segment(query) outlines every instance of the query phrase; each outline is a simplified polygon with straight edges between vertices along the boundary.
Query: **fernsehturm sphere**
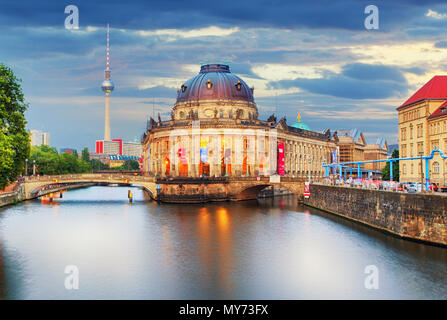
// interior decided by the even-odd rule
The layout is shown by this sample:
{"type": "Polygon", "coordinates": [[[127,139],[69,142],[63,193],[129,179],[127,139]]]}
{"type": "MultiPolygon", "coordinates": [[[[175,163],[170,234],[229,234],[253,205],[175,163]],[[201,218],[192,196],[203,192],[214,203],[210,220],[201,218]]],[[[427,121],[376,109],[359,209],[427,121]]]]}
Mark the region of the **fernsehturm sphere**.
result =
{"type": "Polygon", "coordinates": [[[110,78],[111,78],[110,64],[109,55],[110,52],[109,47],[109,23],[107,26],[107,50],[106,54],[107,58],[107,64],[105,72],[105,79],[102,83],[102,89],[105,93],[105,123],[104,140],[109,141],[111,140],[110,129],[110,123],[109,104],[110,94],[114,89],[114,85],[110,78]]]}

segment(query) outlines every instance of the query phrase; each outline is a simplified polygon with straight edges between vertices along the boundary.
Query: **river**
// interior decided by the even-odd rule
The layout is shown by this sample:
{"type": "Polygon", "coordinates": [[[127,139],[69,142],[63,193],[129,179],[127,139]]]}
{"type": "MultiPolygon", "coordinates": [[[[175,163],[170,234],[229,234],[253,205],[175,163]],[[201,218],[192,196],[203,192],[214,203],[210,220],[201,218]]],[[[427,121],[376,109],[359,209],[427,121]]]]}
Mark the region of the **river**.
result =
{"type": "Polygon", "coordinates": [[[177,205],[159,204],[149,200],[143,191],[137,188],[109,187],[98,186],[68,191],[63,197],[50,204],[35,200],[0,209],[0,299],[447,299],[447,249],[433,247],[396,238],[318,210],[300,206],[293,196],[242,202],[228,202],[193,205],[177,205]],[[72,272],[65,273],[67,266],[74,266],[79,280],[77,289],[67,289],[66,283],[72,272]],[[366,288],[365,283],[367,266],[374,266],[376,288],[366,288]],[[128,203],[127,194],[128,188],[134,193],[134,203],[128,203]]]}

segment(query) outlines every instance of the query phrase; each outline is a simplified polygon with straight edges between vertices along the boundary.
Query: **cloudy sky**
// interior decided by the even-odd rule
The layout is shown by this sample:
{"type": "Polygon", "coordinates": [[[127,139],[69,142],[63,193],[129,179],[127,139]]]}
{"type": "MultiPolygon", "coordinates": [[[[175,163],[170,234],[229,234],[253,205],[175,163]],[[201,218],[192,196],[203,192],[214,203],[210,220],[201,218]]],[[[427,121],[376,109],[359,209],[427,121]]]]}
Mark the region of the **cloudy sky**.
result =
{"type": "Polygon", "coordinates": [[[274,112],[279,117],[286,116],[289,124],[294,123],[298,112],[313,130],[345,128],[360,128],[369,142],[374,142],[377,137],[385,137],[391,145],[397,141],[397,107],[434,75],[447,74],[447,5],[435,0],[339,1],[256,0],[232,1],[209,0],[205,1],[114,1],[0,0],[0,62],[10,66],[21,79],[26,99],[30,106],[27,115],[29,129],[40,129],[51,133],[51,146],[93,149],[95,140],[103,138],[104,96],[100,88],[105,68],[106,24],[110,22],[111,60],[112,77],[116,87],[111,98],[111,137],[133,140],[143,134],[147,117],[159,113],[167,119],[180,85],[198,72],[202,63],[228,62],[231,70],[255,88],[255,97],[262,120],[274,112]],[[379,30],[368,30],[364,28],[365,7],[371,3],[379,7],[379,30]],[[76,5],[79,10],[79,30],[69,30],[64,27],[66,5],[76,5]]]}

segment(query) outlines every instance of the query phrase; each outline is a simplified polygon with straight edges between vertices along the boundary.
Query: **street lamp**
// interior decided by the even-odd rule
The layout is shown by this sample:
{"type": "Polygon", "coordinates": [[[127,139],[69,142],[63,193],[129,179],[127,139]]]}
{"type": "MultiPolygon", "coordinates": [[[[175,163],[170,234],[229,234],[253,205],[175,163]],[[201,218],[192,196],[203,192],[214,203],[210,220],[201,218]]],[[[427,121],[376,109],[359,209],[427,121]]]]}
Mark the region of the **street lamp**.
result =
{"type": "Polygon", "coordinates": [[[420,151],[419,153],[420,157],[420,161],[421,175],[421,192],[424,193],[423,184],[424,184],[423,182],[424,178],[423,169],[423,151],[420,151]]]}
{"type": "Polygon", "coordinates": [[[28,159],[25,159],[25,176],[28,176],[28,159]]]}
{"type": "Polygon", "coordinates": [[[36,160],[33,160],[33,176],[37,175],[36,174],[36,164],[35,166],[36,160]]]}

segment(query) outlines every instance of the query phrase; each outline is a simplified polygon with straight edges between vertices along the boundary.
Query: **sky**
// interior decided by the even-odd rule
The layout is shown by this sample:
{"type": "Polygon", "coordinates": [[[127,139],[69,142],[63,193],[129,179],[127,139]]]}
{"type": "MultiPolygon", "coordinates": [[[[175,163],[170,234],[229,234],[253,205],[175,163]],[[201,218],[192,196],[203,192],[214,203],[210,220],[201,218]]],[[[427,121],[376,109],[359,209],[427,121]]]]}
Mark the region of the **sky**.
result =
{"type": "Polygon", "coordinates": [[[314,131],[359,128],[369,143],[374,143],[377,138],[386,138],[389,144],[397,143],[397,107],[434,76],[447,74],[447,4],[437,0],[337,1],[274,1],[211,1],[114,1],[0,0],[0,62],[9,66],[22,81],[22,86],[29,108],[26,114],[29,129],[36,129],[51,133],[51,146],[59,148],[94,149],[95,140],[104,138],[104,94],[100,88],[106,64],[106,24],[110,23],[110,63],[115,89],[111,95],[111,137],[132,141],[143,135],[148,117],[159,114],[167,120],[181,84],[198,73],[201,64],[228,62],[231,70],[255,88],[254,93],[261,120],[273,113],[279,118],[285,116],[289,125],[296,122],[297,113],[314,131]],[[365,7],[372,4],[379,8],[379,29],[371,30],[365,29],[365,7]],[[79,11],[79,29],[65,29],[66,5],[76,5],[79,11]]]}

